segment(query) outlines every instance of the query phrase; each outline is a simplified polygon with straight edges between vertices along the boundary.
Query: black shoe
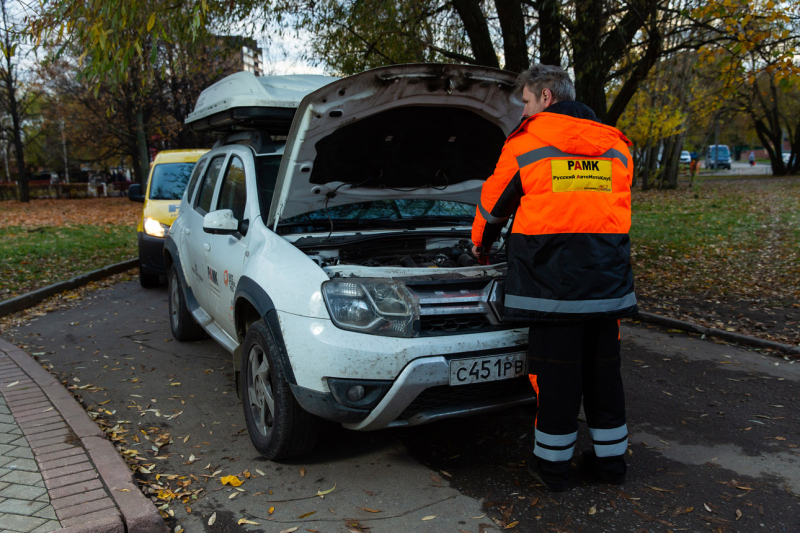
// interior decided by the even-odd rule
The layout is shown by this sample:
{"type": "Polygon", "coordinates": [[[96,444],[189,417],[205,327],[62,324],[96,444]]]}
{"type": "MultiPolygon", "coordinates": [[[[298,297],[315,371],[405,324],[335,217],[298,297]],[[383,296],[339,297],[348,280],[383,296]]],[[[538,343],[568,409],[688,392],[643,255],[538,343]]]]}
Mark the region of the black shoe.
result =
{"type": "Polygon", "coordinates": [[[622,485],[625,481],[626,466],[623,457],[598,458],[593,450],[586,450],[581,453],[581,467],[595,476],[605,483],[616,485],[622,485]]]}
{"type": "Polygon", "coordinates": [[[548,489],[555,492],[561,492],[567,490],[569,487],[568,483],[554,480],[545,476],[541,469],[540,463],[538,457],[533,457],[528,465],[528,471],[533,478],[548,489]]]}

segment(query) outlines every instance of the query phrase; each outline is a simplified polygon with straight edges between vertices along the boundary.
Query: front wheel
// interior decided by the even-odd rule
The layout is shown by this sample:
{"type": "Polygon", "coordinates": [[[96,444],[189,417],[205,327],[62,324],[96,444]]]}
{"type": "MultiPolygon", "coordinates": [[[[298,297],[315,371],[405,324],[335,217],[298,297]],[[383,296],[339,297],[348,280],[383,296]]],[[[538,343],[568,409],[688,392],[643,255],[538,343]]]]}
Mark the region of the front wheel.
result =
{"type": "Polygon", "coordinates": [[[278,358],[279,348],[270,330],[262,319],[251,325],[243,342],[241,368],[240,372],[243,407],[248,432],[255,449],[269,460],[279,460],[306,453],[313,449],[319,433],[320,419],[304,410],[295,399],[278,358]]]}
{"type": "Polygon", "coordinates": [[[175,339],[179,341],[189,341],[201,339],[205,337],[205,332],[199,324],[197,323],[186,305],[182,286],[181,285],[176,266],[172,265],[169,272],[168,282],[169,294],[168,306],[171,330],[175,339]]]}

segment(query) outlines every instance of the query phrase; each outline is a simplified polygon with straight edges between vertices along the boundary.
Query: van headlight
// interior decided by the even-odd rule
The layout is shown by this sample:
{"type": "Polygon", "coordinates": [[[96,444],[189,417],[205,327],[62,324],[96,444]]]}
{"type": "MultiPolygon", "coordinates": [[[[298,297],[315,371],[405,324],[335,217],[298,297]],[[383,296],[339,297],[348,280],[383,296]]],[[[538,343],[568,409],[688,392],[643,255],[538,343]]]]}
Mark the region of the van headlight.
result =
{"type": "Polygon", "coordinates": [[[336,279],[323,283],[322,290],[328,310],[334,324],[341,329],[376,335],[411,338],[416,335],[414,326],[419,317],[419,305],[417,300],[402,283],[371,279],[355,279],[341,280],[336,279]]]}
{"type": "Polygon", "coordinates": [[[151,218],[146,217],[144,221],[144,231],[147,235],[164,238],[169,229],[169,226],[151,218]]]}

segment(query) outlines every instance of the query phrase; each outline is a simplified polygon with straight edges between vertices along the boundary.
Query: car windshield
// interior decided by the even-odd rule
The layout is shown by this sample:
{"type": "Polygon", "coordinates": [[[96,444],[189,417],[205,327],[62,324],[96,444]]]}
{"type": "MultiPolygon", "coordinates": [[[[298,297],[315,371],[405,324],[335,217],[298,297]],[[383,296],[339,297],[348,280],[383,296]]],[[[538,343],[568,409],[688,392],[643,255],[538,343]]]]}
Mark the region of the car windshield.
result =
{"type": "Polygon", "coordinates": [[[152,175],[150,187],[150,199],[163,200],[180,200],[187,185],[194,167],[196,163],[160,163],[155,166],[152,175]]]}
{"type": "Polygon", "coordinates": [[[412,220],[441,218],[450,219],[456,218],[471,222],[474,217],[476,205],[442,200],[420,199],[393,199],[363,202],[331,207],[291,217],[283,220],[280,224],[288,224],[331,220],[335,221],[362,222],[366,223],[377,220],[412,220]]]}
{"type": "Polygon", "coordinates": [[[690,153],[687,151],[682,151],[681,154],[681,156],[690,156],[690,153]]]}

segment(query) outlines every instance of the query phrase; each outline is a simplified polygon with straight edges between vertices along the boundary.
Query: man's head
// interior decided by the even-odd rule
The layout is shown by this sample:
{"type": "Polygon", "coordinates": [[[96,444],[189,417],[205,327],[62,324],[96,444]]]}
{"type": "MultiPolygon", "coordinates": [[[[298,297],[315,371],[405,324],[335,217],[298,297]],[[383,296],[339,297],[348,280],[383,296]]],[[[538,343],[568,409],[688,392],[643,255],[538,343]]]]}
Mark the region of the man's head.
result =
{"type": "Polygon", "coordinates": [[[550,65],[534,64],[531,68],[524,71],[518,76],[517,85],[522,88],[522,98],[525,105],[523,112],[523,119],[543,111],[552,104],[561,101],[571,101],[575,99],[575,89],[567,73],[561,67],[550,65]]]}

